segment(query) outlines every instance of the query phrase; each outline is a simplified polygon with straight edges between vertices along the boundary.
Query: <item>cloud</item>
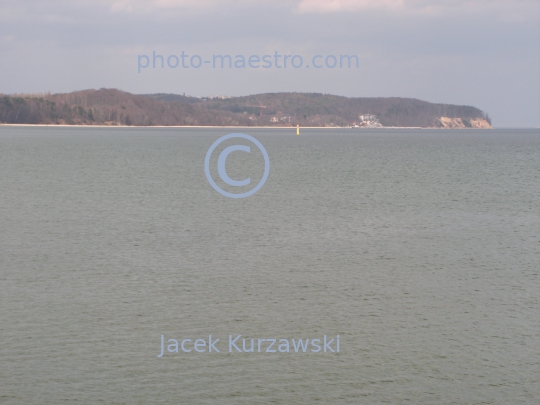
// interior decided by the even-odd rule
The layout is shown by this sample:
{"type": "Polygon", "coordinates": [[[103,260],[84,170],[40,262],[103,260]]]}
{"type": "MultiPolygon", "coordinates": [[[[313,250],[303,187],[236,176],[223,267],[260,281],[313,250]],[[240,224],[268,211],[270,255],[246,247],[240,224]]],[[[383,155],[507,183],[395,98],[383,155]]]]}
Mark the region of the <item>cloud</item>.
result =
{"type": "Polygon", "coordinates": [[[178,0],[150,0],[146,1],[138,0],[121,0],[119,1],[114,1],[110,7],[110,11],[122,13],[123,12],[151,12],[166,9],[183,9],[206,8],[212,5],[212,0],[199,0],[195,2],[194,1],[178,0]]]}
{"type": "MultiPolygon", "coordinates": [[[[185,10],[208,10],[225,7],[234,7],[260,4],[266,1],[244,0],[199,0],[195,1],[191,0],[117,0],[111,5],[110,10],[114,12],[151,12],[162,11],[185,10]]],[[[104,3],[111,4],[110,0],[104,3]]]]}
{"type": "MultiPolygon", "coordinates": [[[[277,7],[272,0],[147,0],[71,0],[67,2],[63,0],[1,0],[0,5],[0,21],[28,20],[30,18],[43,20],[47,16],[54,15],[58,16],[63,15],[71,17],[81,14],[89,14],[102,13],[117,15],[167,16],[174,15],[188,11],[205,12],[221,11],[232,9],[241,10],[245,8],[255,8],[269,6],[277,7]]],[[[291,7],[295,5],[294,0],[286,0],[285,3],[291,7]]]]}
{"type": "Polygon", "coordinates": [[[269,8],[277,8],[300,14],[357,13],[372,11],[380,11],[393,14],[404,13],[404,15],[444,16],[486,13],[495,16],[498,20],[519,21],[536,19],[540,10],[540,3],[536,0],[385,0],[283,0],[279,2],[272,0],[125,0],[73,0],[75,4],[87,6],[99,4],[113,13],[128,14],[146,14],[164,15],[168,13],[175,14],[179,12],[195,11],[214,12],[235,10],[241,12],[250,10],[262,12],[269,8]]]}
{"type": "Polygon", "coordinates": [[[540,6],[539,0],[358,0],[282,0],[278,2],[274,0],[114,0],[72,0],[68,2],[61,0],[5,0],[0,3],[0,21],[32,20],[54,18],[61,21],[62,17],[79,19],[89,15],[93,16],[97,13],[116,16],[142,16],[146,18],[163,18],[168,19],[203,13],[233,15],[250,15],[260,20],[266,14],[279,10],[283,15],[292,14],[305,16],[338,14],[359,15],[375,12],[381,17],[385,15],[407,18],[411,16],[449,18],[453,16],[478,15],[488,15],[499,21],[538,21],[540,6]]]}
{"type": "Polygon", "coordinates": [[[404,8],[405,0],[302,0],[296,9],[301,13],[322,13],[331,12],[354,11],[369,9],[386,9],[395,10],[404,8]]]}
{"type": "Polygon", "coordinates": [[[436,1],[430,0],[301,0],[295,10],[301,14],[316,13],[355,12],[370,10],[384,10],[392,12],[406,12],[431,15],[441,15],[455,13],[469,13],[494,12],[503,13],[516,19],[517,16],[525,19],[531,16],[537,16],[539,11],[539,4],[537,0],[516,0],[512,1],[504,0],[440,0],[436,1]]]}

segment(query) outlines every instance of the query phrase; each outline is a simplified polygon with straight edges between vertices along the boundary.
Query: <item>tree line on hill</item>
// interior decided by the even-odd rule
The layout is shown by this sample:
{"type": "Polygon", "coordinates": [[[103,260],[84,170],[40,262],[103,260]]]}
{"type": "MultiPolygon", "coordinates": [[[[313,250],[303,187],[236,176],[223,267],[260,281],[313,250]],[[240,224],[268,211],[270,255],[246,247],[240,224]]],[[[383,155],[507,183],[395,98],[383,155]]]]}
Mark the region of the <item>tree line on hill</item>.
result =
{"type": "Polygon", "coordinates": [[[286,126],[294,125],[309,126],[347,126],[356,122],[360,114],[375,114],[383,126],[420,127],[438,127],[439,117],[460,118],[465,122],[471,119],[483,119],[490,123],[489,115],[475,107],[432,103],[410,98],[352,98],[316,93],[271,93],[229,98],[200,98],[171,94],[158,94],[136,95],[114,89],[76,91],[71,93],[47,94],[7,95],[0,96],[0,123],[38,124],[165,126],[286,126]]]}
{"type": "Polygon", "coordinates": [[[223,112],[214,112],[181,101],[164,102],[151,97],[132,94],[114,89],[102,89],[98,90],[86,90],[69,93],[57,94],[43,94],[0,97],[0,121],[6,123],[104,125],[123,125],[146,126],[162,125],[166,126],[179,125],[249,125],[248,118],[233,113],[223,112]]]}

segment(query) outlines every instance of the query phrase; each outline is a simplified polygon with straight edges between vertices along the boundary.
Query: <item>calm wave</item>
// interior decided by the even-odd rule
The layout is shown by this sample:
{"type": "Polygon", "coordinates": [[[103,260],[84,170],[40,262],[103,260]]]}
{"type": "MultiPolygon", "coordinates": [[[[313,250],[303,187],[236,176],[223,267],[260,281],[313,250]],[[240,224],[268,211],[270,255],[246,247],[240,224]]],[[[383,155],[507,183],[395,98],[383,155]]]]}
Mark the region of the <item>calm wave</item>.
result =
{"type": "MultiPolygon", "coordinates": [[[[445,131],[439,130],[402,131],[337,129],[301,130],[241,130],[258,138],[271,156],[270,178],[258,193],[246,199],[227,199],[212,189],[205,178],[203,163],[207,149],[219,136],[235,131],[228,129],[60,128],[0,128],[0,402],[11,404],[97,404],[259,404],[377,404],[381,403],[442,404],[534,404],[540,397],[538,348],[540,344],[540,130],[445,131]],[[341,336],[341,353],[167,354],[158,359],[161,335],[176,339],[236,335],[245,337],[310,338],[324,334],[341,336]]],[[[247,170],[255,181],[261,174],[256,153],[230,160],[230,176],[242,179],[247,170]]]]}

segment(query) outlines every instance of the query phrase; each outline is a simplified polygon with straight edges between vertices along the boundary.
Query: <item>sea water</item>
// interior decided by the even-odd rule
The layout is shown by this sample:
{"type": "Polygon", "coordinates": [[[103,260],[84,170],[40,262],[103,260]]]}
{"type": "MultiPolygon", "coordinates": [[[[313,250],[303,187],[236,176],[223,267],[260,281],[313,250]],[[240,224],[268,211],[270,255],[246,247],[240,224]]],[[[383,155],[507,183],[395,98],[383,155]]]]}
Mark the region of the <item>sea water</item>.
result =
{"type": "MultiPolygon", "coordinates": [[[[251,129],[2,127],[0,134],[0,403],[11,404],[402,404],[536,404],[540,399],[540,130],[420,130],[300,129],[251,129]],[[271,166],[267,182],[255,195],[240,199],[226,198],[212,188],[205,177],[204,160],[208,148],[219,136],[238,131],[257,138],[268,152],[271,166]],[[266,352],[266,346],[252,352],[228,351],[229,335],[248,344],[259,339],[319,339],[340,337],[340,352],[311,351],[266,352]],[[194,341],[211,335],[221,352],[194,351],[194,341]],[[161,350],[161,338],[185,343],[192,352],[161,350]]],[[[251,154],[235,152],[227,158],[228,175],[238,181],[249,176],[254,185],[262,175],[261,158],[254,149],[251,154]]]]}

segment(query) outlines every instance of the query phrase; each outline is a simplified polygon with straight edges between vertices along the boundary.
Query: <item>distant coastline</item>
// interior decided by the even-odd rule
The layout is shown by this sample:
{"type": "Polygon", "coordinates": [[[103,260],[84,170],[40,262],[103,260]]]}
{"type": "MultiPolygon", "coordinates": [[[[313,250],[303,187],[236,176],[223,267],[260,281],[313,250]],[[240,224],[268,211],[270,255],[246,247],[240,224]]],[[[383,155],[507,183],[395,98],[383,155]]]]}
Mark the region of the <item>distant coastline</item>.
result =
{"type": "Polygon", "coordinates": [[[457,129],[492,129],[489,115],[476,107],[434,103],[408,98],[352,98],[316,93],[269,93],[238,97],[195,97],[173,94],[155,94],[137,95],[113,89],[79,91],[70,93],[46,94],[0,95],[0,122],[10,125],[37,125],[125,127],[170,127],[289,128],[299,125],[304,128],[361,128],[414,129],[426,128],[457,129]]]}
{"type": "MultiPolygon", "coordinates": [[[[89,128],[139,128],[143,129],[152,128],[220,128],[243,129],[263,129],[284,130],[286,129],[293,130],[297,127],[289,126],[231,126],[209,125],[137,125],[125,125],[121,124],[115,125],[85,124],[26,124],[0,123],[0,126],[13,127],[63,127],[68,128],[72,127],[89,128]]],[[[321,126],[308,126],[299,128],[306,129],[344,129],[342,130],[358,129],[361,131],[376,129],[380,129],[382,130],[389,129],[470,129],[470,128],[441,128],[419,127],[395,127],[361,128],[334,126],[323,127],[321,126]]],[[[479,129],[479,128],[471,128],[473,129],[479,129]]]]}

